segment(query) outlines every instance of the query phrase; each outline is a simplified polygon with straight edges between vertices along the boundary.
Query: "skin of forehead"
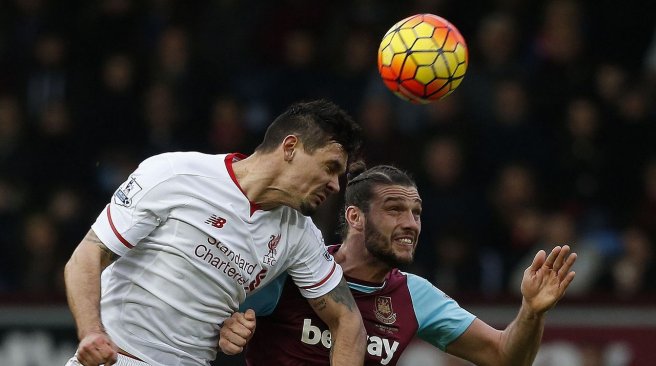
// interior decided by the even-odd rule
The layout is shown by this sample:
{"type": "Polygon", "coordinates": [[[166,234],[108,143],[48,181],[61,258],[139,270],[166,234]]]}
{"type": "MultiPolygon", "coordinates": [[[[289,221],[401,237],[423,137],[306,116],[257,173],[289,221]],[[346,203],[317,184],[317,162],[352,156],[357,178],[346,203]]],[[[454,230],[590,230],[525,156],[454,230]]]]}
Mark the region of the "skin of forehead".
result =
{"type": "Polygon", "coordinates": [[[329,142],[327,145],[316,150],[314,152],[323,152],[327,155],[324,156],[325,161],[336,161],[339,165],[340,171],[343,172],[346,170],[346,166],[347,154],[342,145],[336,142],[329,142]]]}
{"type": "Polygon", "coordinates": [[[398,198],[413,201],[422,202],[416,187],[411,186],[391,185],[381,185],[374,187],[375,196],[379,199],[383,201],[387,200],[391,198],[398,198]]]}

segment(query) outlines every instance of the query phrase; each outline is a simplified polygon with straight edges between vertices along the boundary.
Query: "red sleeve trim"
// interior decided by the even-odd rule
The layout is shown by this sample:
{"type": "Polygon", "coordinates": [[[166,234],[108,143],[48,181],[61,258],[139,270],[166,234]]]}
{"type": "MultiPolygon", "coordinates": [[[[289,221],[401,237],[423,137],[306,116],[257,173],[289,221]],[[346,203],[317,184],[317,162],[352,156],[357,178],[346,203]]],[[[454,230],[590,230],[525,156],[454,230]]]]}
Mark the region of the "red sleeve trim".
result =
{"type": "Polygon", "coordinates": [[[134,246],[129,243],[125,238],[123,238],[116,228],[113,222],[111,215],[110,209],[110,205],[108,205],[107,208],[107,214],[109,223],[112,230],[121,243],[125,245],[127,248],[132,249],[134,246]]]}
{"type": "Polygon", "coordinates": [[[333,266],[329,274],[323,279],[319,282],[313,285],[301,287],[299,288],[303,289],[310,289],[318,287],[328,281],[334,272],[336,268],[336,264],[337,263],[333,262],[333,266]]]}

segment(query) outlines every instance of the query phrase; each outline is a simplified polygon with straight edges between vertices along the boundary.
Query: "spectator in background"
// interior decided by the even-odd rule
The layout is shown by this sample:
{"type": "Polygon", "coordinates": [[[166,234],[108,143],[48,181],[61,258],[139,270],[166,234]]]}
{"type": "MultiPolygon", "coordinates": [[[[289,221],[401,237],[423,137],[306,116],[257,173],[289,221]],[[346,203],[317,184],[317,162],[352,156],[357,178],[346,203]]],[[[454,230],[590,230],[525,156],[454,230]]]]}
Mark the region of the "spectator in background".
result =
{"type": "Polygon", "coordinates": [[[644,230],[634,226],[627,229],[623,232],[621,239],[622,248],[620,254],[607,259],[609,265],[600,278],[598,285],[602,291],[611,291],[620,298],[625,299],[632,298],[641,293],[652,291],[656,288],[654,281],[656,277],[656,261],[654,258],[654,244],[650,239],[644,230]]]}
{"type": "Polygon", "coordinates": [[[71,84],[67,61],[67,48],[66,41],[63,36],[55,33],[48,33],[40,36],[34,48],[34,66],[28,70],[26,84],[26,104],[29,118],[37,120],[40,119],[45,111],[53,105],[64,103],[69,95],[70,84],[71,84]]]}
{"type": "Polygon", "coordinates": [[[529,82],[532,86],[531,93],[534,98],[535,115],[541,117],[548,123],[559,120],[562,116],[562,112],[570,96],[584,92],[592,79],[592,69],[588,67],[590,63],[587,50],[588,43],[584,41],[584,26],[586,22],[588,13],[584,7],[584,3],[565,0],[547,0],[545,6],[539,30],[534,34],[533,45],[533,51],[535,59],[529,82]]]}
{"type": "MultiPolygon", "coordinates": [[[[430,278],[432,283],[439,284],[440,288],[447,293],[471,294],[475,294],[482,288],[483,278],[487,275],[484,271],[484,265],[481,263],[483,259],[479,255],[479,249],[477,244],[472,241],[466,233],[453,230],[442,233],[435,241],[431,243],[436,249],[437,260],[434,268],[434,272],[430,278]]],[[[490,278],[486,278],[486,282],[491,284],[490,278]]],[[[492,289],[485,289],[484,292],[488,292],[492,289]]],[[[493,276],[496,274],[489,274],[493,276]]]]}
{"type": "MultiPolygon", "coordinates": [[[[457,137],[448,135],[432,137],[425,145],[422,161],[423,165],[417,169],[421,174],[418,183],[422,191],[426,192],[423,197],[425,208],[423,215],[425,222],[431,222],[423,230],[423,237],[429,245],[419,247],[414,271],[429,278],[433,278],[434,273],[444,270],[440,266],[447,266],[448,259],[443,256],[441,244],[445,241],[455,241],[460,242],[463,238],[454,234],[466,231],[470,234],[464,243],[478,242],[483,239],[480,232],[485,226],[486,215],[480,208],[480,203],[484,198],[483,194],[471,181],[462,143],[457,137]]],[[[466,250],[467,258],[458,261],[452,265],[457,266],[463,262],[476,262],[477,253],[466,250]]],[[[472,278],[478,276],[477,271],[473,268],[472,278]]],[[[468,285],[467,290],[473,289],[468,285]]]]}
{"type": "Polygon", "coordinates": [[[154,85],[163,85],[170,90],[171,102],[175,102],[177,118],[182,121],[195,121],[187,124],[185,129],[177,132],[183,134],[183,138],[194,138],[202,136],[204,124],[195,122],[200,117],[207,117],[200,114],[201,106],[211,103],[209,96],[210,90],[203,75],[204,68],[195,60],[188,29],[180,26],[169,26],[162,31],[158,40],[155,56],[150,62],[151,68],[150,81],[152,89],[154,85]]]}
{"type": "Polygon", "coordinates": [[[112,146],[133,150],[145,140],[145,127],[140,116],[140,111],[142,103],[139,99],[141,90],[139,86],[138,68],[134,57],[126,53],[110,53],[102,60],[97,76],[89,82],[89,93],[83,98],[84,102],[79,111],[79,119],[85,122],[78,126],[86,141],[81,142],[86,146],[88,152],[97,159],[103,150],[112,146]],[[107,136],[115,136],[111,141],[107,136]]]}
{"type": "Polygon", "coordinates": [[[633,221],[632,217],[642,193],[643,171],[650,158],[656,155],[656,125],[652,108],[645,90],[641,85],[635,85],[624,90],[618,102],[609,125],[606,131],[608,137],[605,146],[607,154],[605,161],[605,179],[607,186],[606,198],[608,206],[612,214],[611,218],[616,225],[627,225],[633,221]]]}
{"type": "Polygon", "coordinates": [[[91,160],[86,153],[85,146],[78,138],[76,128],[67,104],[63,101],[57,101],[45,106],[37,121],[36,127],[30,137],[30,149],[24,158],[30,162],[29,179],[32,203],[39,205],[47,199],[53,187],[66,186],[76,188],[83,188],[89,179],[91,160]]]}
{"type": "Polygon", "coordinates": [[[146,138],[139,152],[139,157],[141,158],[168,151],[174,151],[179,150],[184,146],[185,136],[181,132],[181,122],[178,101],[175,97],[174,92],[170,86],[164,83],[155,83],[146,91],[144,103],[144,116],[146,131],[146,138]]]}
{"type": "Polygon", "coordinates": [[[47,215],[52,221],[57,231],[58,241],[61,248],[60,252],[67,253],[74,250],[74,245],[81,235],[83,235],[89,226],[85,215],[90,208],[84,204],[89,202],[87,196],[90,192],[85,189],[75,189],[71,187],[59,187],[53,189],[47,203],[47,215]]]}
{"type": "Polygon", "coordinates": [[[466,111],[467,117],[475,121],[485,121],[495,111],[494,100],[491,96],[495,93],[495,85],[500,81],[514,75],[521,75],[525,72],[520,62],[520,37],[517,26],[513,17],[506,13],[495,12],[487,14],[478,22],[478,29],[474,38],[468,44],[472,55],[477,54],[476,61],[470,64],[467,71],[466,82],[462,83],[455,95],[464,95],[467,100],[468,104],[477,106],[466,111]]]}
{"type": "Polygon", "coordinates": [[[0,177],[9,181],[12,181],[19,186],[27,184],[28,176],[30,169],[29,163],[25,161],[24,157],[28,154],[30,147],[28,143],[28,134],[30,130],[26,123],[19,101],[18,97],[11,95],[0,95],[0,177]]]}
{"type": "Polygon", "coordinates": [[[363,152],[368,164],[374,164],[391,163],[401,167],[411,162],[410,156],[414,156],[414,150],[412,145],[399,131],[394,122],[393,110],[388,102],[386,97],[381,95],[370,95],[364,99],[363,104],[358,114],[358,119],[363,128],[364,138],[366,148],[363,152]]]}
{"type": "MultiPolygon", "coordinates": [[[[557,210],[536,217],[534,228],[536,236],[529,250],[537,250],[551,247],[555,243],[568,244],[580,254],[577,263],[577,282],[567,290],[570,294],[579,296],[588,294],[594,289],[596,281],[603,269],[605,259],[604,254],[598,246],[598,242],[603,238],[599,236],[581,237],[577,231],[575,218],[566,212],[557,210]]],[[[508,290],[518,294],[514,287],[520,283],[523,275],[523,265],[533,260],[529,254],[515,261],[515,267],[511,269],[508,290]]]]}
{"type": "Polygon", "coordinates": [[[540,192],[533,173],[529,168],[520,164],[510,164],[503,167],[496,178],[491,190],[488,200],[490,207],[490,220],[487,222],[488,226],[485,231],[488,235],[487,240],[483,239],[484,245],[491,247],[493,251],[503,258],[502,283],[507,283],[507,277],[511,269],[518,260],[528,253],[535,240],[534,230],[530,231],[520,230],[528,227],[524,224],[529,224],[528,229],[535,227],[530,221],[533,216],[523,217],[528,214],[539,215],[539,208],[541,204],[540,192]]]}
{"type": "Polygon", "coordinates": [[[210,116],[210,123],[208,137],[207,135],[209,152],[232,151],[247,151],[251,149],[254,144],[252,140],[252,135],[247,129],[244,117],[244,112],[242,106],[234,97],[228,96],[222,96],[215,99],[210,116]]]}
{"type": "Polygon", "coordinates": [[[549,134],[534,114],[525,83],[521,79],[513,78],[507,78],[497,82],[494,86],[493,98],[494,110],[476,129],[477,133],[473,141],[475,147],[475,154],[473,158],[478,162],[479,178],[482,182],[491,183],[489,178],[494,176],[496,172],[503,170],[503,166],[515,162],[520,162],[534,169],[535,176],[542,177],[541,171],[547,169],[551,161],[553,147],[550,144],[549,134]]]}
{"type": "Polygon", "coordinates": [[[601,131],[605,123],[597,104],[589,98],[580,97],[571,99],[568,104],[566,113],[565,124],[561,130],[563,135],[558,138],[557,177],[552,180],[557,188],[547,193],[556,200],[562,202],[571,210],[575,211],[579,214],[584,214],[587,209],[599,209],[604,188],[602,180],[604,156],[604,143],[601,131]]]}
{"type": "Polygon", "coordinates": [[[24,223],[22,235],[21,246],[26,252],[19,257],[19,269],[21,273],[21,289],[28,294],[44,297],[52,293],[63,293],[63,268],[65,263],[58,250],[60,243],[56,226],[50,216],[45,213],[33,213],[28,215],[24,223]]]}
{"type": "Polygon", "coordinates": [[[340,45],[334,49],[335,57],[339,57],[332,70],[333,76],[330,89],[334,99],[347,110],[356,111],[362,106],[366,93],[366,89],[372,78],[379,77],[371,67],[371,55],[376,54],[376,46],[374,36],[371,31],[356,28],[348,30],[344,40],[334,43],[340,45]]]}

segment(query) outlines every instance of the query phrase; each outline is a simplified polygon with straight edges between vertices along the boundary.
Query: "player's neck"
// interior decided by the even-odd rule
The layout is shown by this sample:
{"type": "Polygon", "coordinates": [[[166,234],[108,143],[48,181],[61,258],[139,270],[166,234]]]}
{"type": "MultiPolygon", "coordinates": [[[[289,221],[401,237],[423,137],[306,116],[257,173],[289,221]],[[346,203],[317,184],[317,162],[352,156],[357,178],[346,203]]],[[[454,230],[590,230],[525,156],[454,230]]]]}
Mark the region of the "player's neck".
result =
{"type": "Polygon", "coordinates": [[[372,256],[367,250],[363,244],[358,245],[355,240],[351,241],[349,239],[357,239],[349,236],[344,242],[334,256],[336,261],[342,268],[346,276],[362,281],[374,283],[383,283],[387,275],[391,269],[387,264],[372,256]]]}
{"type": "Polygon", "coordinates": [[[263,154],[255,153],[246,158],[233,164],[233,170],[237,181],[247,197],[252,202],[256,204],[263,210],[268,210],[273,209],[282,205],[289,205],[288,195],[284,190],[277,186],[276,179],[279,174],[277,167],[277,162],[272,158],[272,154],[263,154]]]}

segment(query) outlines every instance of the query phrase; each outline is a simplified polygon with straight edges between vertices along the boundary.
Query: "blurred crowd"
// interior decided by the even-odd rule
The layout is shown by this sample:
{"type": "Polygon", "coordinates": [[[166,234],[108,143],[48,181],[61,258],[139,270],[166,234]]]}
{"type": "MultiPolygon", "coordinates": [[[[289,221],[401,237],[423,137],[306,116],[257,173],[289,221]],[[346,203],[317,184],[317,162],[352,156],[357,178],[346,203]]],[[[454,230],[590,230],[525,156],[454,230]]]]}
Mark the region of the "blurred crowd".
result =
{"type": "MultiPolygon", "coordinates": [[[[118,186],[142,159],[160,152],[189,149],[208,153],[251,152],[272,118],[294,101],[328,97],[349,111],[365,129],[367,164],[390,163],[405,169],[417,179],[424,206],[422,233],[415,264],[408,269],[429,279],[452,296],[471,294],[486,296],[518,293],[522,272],[538,249],[569,243],[578,254],[577,276],[569,292],[573,296],[607,295],[623,300],[656,293],[656,12],[627,0],[619,13],[614,2],[562,0],[523,1],[519,0],[310,1],[166,0],[9,0],[0,2],[0,250],[0,299],[19,295],[63,297],[62,266],[118,186]],[[424,106],[408,104],[386,90],[377,73],[376,56],[379,41],[390,26],[406,16],[424,12],[438,14],[455,23],[469,44],[470,65],[462,85],[446,99],[424,106]]],[[[314,218],[329,243],[336,243],[341,197],[330,200],[314,218]]]]}

